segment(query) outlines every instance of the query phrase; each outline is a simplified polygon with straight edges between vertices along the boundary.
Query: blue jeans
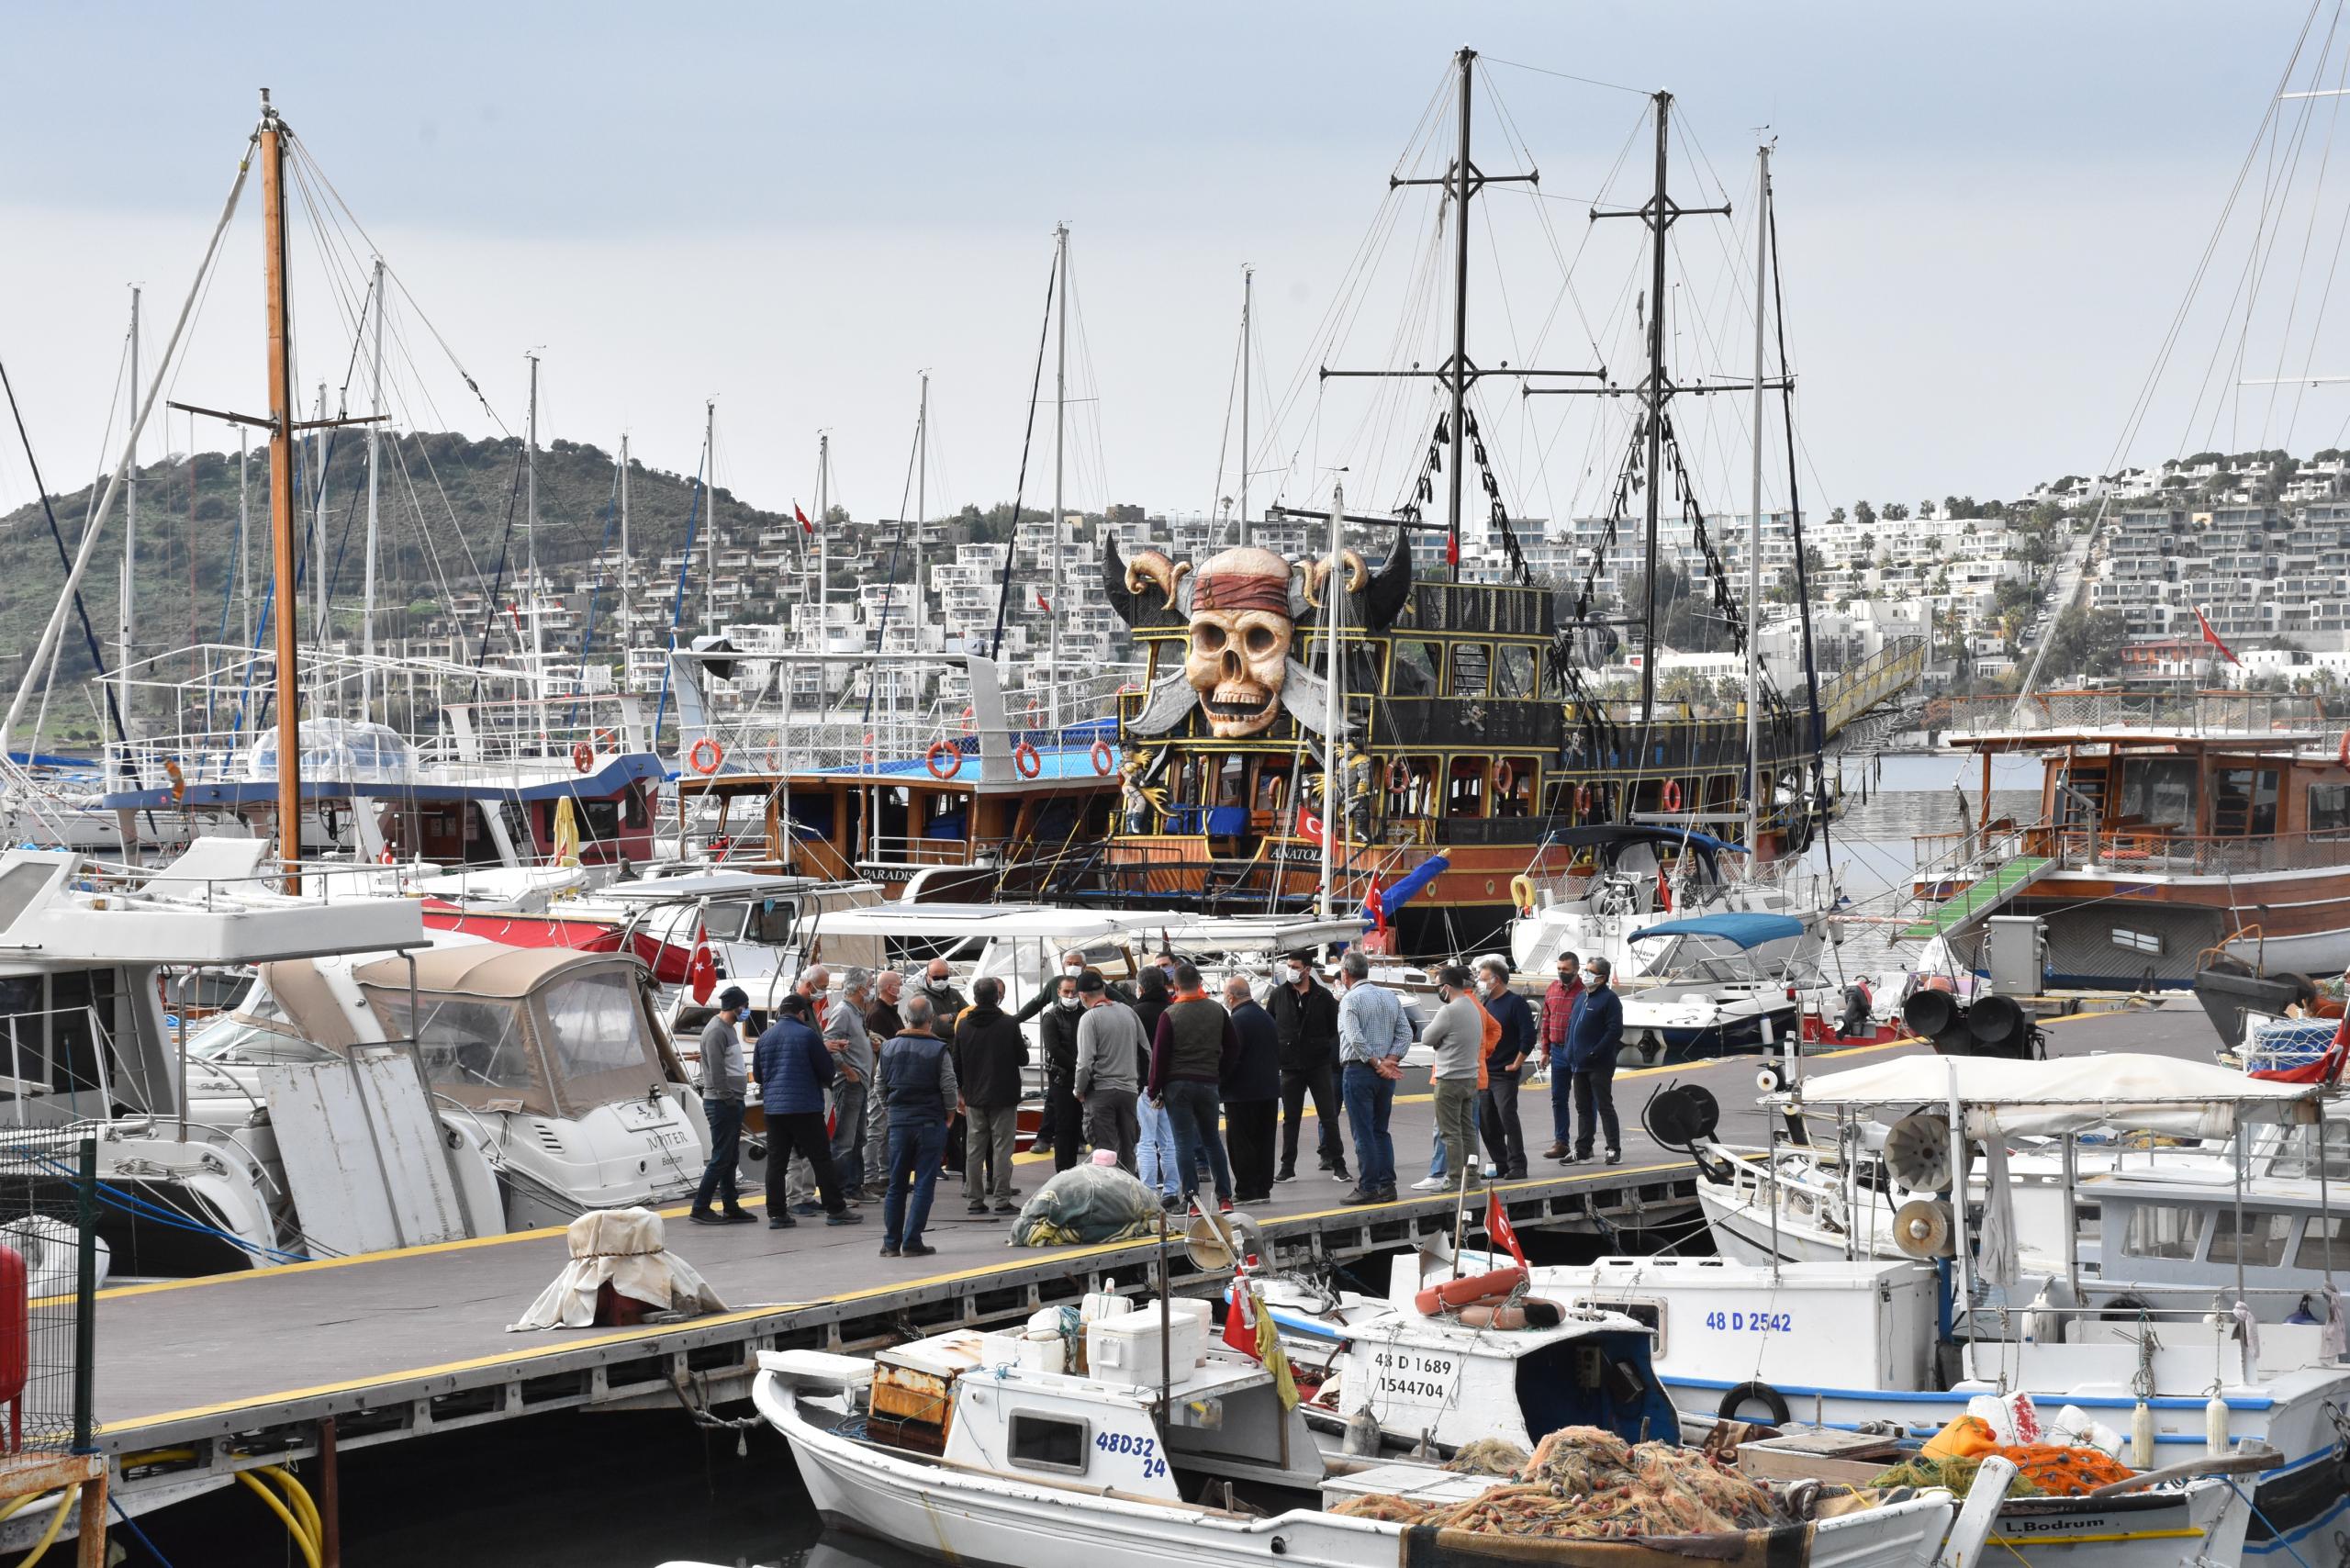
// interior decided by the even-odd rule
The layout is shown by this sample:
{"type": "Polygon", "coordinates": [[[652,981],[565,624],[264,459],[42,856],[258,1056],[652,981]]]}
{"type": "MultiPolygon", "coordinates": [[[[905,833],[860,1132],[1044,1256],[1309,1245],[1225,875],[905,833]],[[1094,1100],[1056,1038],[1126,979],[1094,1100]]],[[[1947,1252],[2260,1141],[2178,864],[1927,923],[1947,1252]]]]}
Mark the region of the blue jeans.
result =
{"type": "Polygon", "coordinates": [[[920,1243],[930,1211],[945,1148],[946,1126],[934,1122],[891,1124],[889,1129],[890,1182],[883,1206],[886,1246],[896,1248],[920,1243]]]}
{"type": "Polygon", "coordinates": [[[1555,1143],[1562,1148],[1571,1146],[1572,1128],[1572,1090],[1573,1075],[1564,1066],[1564,1046],[1554,1047],[1550,1064],[1549,1090],[1555,1143]]]}
{"type": "Polygon", "coordinates": [[[1173,1127],[1178,1149],[1177,1174],[1187,1195],[1196,1189],[1197,1166],[1191,1157],[1194,1148],[1203,1155],[1219,1202],[1229,1202],[1235,1190],[1221,1130],[1221,1099],[1217,1084],[1196,1081],[1172,1081],[1166,1085],[1162,1098],[1173,1127]]]}
{"type": "Polygon", "coordinates": [[[1165,1197],[1176,1197],[1186,1184],[1177,1174],[1183,1162],[1178,1156],[1176,1138],[1170,1116],[1165,1108],[1154,1108],[1147,1098],[1138,1098],[1136,1107],[1138,1128],[1136,1157],[1139,1179],[1165,1197]]]}
{"type": "Polygon", "coordinates": [[[703,1106],[711,1135],[711,1154],[694,1200],[693,1210],[698,1213],[710,1211],[713,1198],[721,1199],[727,1213],[738,1210],[737,1170],[741,1131],[745,1109],[743,1099],[708,1099],[703,1106]]]}
{"type": "Polygon", "coordinates": [[[1394,1092],[1394,1081],[1381,1076],[1367,1062],[1346,1062],[1342,1077],[1342,1096],[1358,1154],[1360,1191],[1374,1193],[1393,1189],[1396,1183],[1393,1138],[1388,1131],[1394,1092]]]}

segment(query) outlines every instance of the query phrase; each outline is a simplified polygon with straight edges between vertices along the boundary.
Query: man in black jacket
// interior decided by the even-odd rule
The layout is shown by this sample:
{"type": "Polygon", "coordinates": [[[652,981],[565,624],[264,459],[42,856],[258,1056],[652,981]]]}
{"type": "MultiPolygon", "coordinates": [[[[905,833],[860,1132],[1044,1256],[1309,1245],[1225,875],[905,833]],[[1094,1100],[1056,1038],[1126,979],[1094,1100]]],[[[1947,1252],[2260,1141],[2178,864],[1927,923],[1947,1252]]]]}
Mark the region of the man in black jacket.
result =
{"type": "Polygon", "coordinates": [[[1265,1009],[1255,1001],[1248,977],[1235,974],[1226,980],[1224,995],[1239,1048],[1221,1084],[1237,1204],[1269,1203],[1274,1174],[1274,1147],[1281,1081],[1279,1031],[1265,1009]]]}
{"type": "Polygon", "coordinates": [[[1348,1179],[1336,1079],[1337,1046],[1337,999],[1315,979],[1306,955],[1300,953],[1284,959],[1267,1008],[1278,1032],[1282,1123],[1281,1159],[1275,1181],[1293,1181],[1304,1104],[1310,1094],[1315,1111],[1320,1167],[1342,1180],[1348,1179]]]}
{"type": "Polygon", "coordinates": [[[1017,1114],[1023,1089],[1022,1073],[1028,1058],[1026,1042],[1019,1024],[1002,1011],[1002,982],[992,976],[980,978],[973,986],[973,1002],[956,1027],[953,1041],[956,1072],[967,1131],[966,1191],[970,1214],[987,1215],[991,1194],[996,1215],[1017,1214],[1012,1178],[1017,1114]]]}
{"type": "Polygon", "coordinates": [[[1018,1022],[1037,1018],[1045,1083],[1042,1131],[1049,1137],[1056,1173],[1076,1166],[1083,1144],[1082,1114],[1074,1089],[1078,1027],[1083,1013],[1076,977],[1065,972],[1046,987],[1020,1012],[1018,1022]]]}

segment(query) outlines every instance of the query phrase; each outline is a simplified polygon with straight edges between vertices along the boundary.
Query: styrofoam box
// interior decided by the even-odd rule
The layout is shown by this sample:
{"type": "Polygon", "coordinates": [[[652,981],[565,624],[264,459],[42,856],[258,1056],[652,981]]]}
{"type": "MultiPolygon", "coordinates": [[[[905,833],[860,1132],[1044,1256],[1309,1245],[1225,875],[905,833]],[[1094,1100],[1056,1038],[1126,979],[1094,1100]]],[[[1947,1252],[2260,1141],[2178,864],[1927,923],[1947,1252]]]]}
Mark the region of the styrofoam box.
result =
{"type": "Polygon", "coordinates": [[[1157,1302],[1122,1316],[1096,1320],[1087,1326],[1087,1360],[1090,1375],[1102,1382],[1135,1386],[1155,1385],[1158,1382],[1162,1361],[1161,1341],[1166,1340],[1166,1364],[1180,1376],[1202,1363],[1208,1341],[1210,1309],[1204,1302],[1180,1300],[1172,1303],[1171,1333],[1157,1302]]]}

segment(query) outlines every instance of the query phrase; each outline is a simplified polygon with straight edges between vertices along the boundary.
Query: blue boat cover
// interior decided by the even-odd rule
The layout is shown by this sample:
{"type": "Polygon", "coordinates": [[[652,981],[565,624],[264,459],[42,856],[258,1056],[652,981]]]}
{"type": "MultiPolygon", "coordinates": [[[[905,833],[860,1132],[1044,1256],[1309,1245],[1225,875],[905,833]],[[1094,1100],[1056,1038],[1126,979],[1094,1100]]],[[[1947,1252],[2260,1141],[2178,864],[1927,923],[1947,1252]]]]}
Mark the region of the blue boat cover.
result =
{"type": "Polygon", "coordinates": [[[1765,943],[1800,935],[1805,928],[1801,921],[1792,916],[1762,913],[1734,912],[1696,917],[1652,926],[1635,934],[1634,940],[1665,936],[1696,936],[1729,941],[1742,950],[1750,950],[1765,943]]]}

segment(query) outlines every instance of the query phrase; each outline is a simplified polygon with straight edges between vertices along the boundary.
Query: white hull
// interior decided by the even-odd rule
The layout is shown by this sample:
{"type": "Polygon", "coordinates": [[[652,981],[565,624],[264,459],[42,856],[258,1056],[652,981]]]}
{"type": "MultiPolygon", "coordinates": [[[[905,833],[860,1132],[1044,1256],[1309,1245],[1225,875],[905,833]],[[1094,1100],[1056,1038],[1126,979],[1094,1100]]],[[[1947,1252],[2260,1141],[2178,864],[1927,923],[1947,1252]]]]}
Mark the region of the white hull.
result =
{"type": "MultiPolygon", "coordinates": [[[[754,1386],[758,1409],[789,1440],[811,1498],[825,1521],[956,1562],[1033,1568],[1392,1568],[1399,1561],[1401,1527],[1304,1508],[1256,1518],[1181,1504],[1137,1502],[1078,1488],[1052,1487],[901,1457],[828,1432],[801,1417],[794,1393],[765,1372],[754,1386]]],[[[1935,1494],[1912,1502],[1822,1523],[1815,1530],[1807,1560],[1812,1568],[1917,1568],[1937,1562],[1956,1510],[1948,1495],[1935,1494]]]]}

